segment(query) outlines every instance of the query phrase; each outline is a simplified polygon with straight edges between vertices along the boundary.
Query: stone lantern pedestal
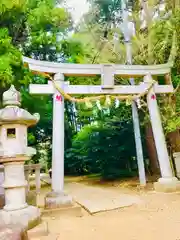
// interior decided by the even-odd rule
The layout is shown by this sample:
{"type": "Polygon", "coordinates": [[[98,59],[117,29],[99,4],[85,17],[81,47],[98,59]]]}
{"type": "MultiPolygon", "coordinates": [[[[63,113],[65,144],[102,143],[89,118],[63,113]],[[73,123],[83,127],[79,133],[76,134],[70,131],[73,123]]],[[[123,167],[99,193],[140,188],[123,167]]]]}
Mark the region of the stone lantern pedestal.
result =
{"type": "Polygon", "coordinates": [[[0,212],[0,225],[7,225],[16,224],[20,225],[24,228],[31,228],[37,224],[40,220],[40,210],[36,207],[32,206],[28,206],[26,199],[26,191],[27,181],[25,180],[24,167],[24,162],[30,159],[29,153],[29,149],[27,145],[27,130],[28,126],[33,125],[37,123],[39,119],[39,115],[32,115],[25,110],[20,108],[20,93],[16,91],[13,85],[9,90],[3,94],[3,102],[4,108],[0,110],[0,161],[4,166],[4,181],[3,185],[5,192],[5,204],[4,208],[0,212]]]}
{"type": "Polygon", "coordinates": [[[4,208],[0,212],[1,225],[2,224],[8,225],[11,224],[19,224],[24,227],[26,228],[30,228],[36,225],[40,220],[40,212],[38,208],[33,206],[29,206],[26,202],[26,191],[27,181],[25,180],[24,171],[24,162],[30,159],[28,158],[30,157],[22,156],[17,156],[15,157],[4,158],[0,160],[2,161],[4,166],[5,180],[3,186],[5,190],[5,204],[4,208]]]}

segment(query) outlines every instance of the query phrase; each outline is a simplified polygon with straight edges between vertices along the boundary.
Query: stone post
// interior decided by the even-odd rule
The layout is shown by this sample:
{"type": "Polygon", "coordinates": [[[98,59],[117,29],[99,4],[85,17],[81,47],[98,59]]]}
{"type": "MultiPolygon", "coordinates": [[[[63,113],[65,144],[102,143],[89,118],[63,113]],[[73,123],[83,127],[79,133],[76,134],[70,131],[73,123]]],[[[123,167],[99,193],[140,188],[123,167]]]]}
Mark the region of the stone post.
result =
{"type": "Polygon", "coordinates": [[[4,191],[3,185],[4,179],[4,166],[2,165],[0,165],[0,209],[2,209],[3,208],[5,204],[4,191]]]}
{"type": "Polygon", "coordinates": [[[39,194],[41,189],[41,185],[40,170],[40,166],[37,166],[35,170],[35,179],[36,189],[36,193],[39,194]]]}
{"type": "Polygon", "coordinates": [[[29,171],[27,168],[25,171],[25,178],[27,182],[26,193],[27,195],[29,193],[30,189],[29,176],[29,171]]]}
{"type": "MultiPolygon", "coordinates": [[[[67,205],[67,206],[72,205],[72,198],[64,193],[64,101],[63,96],[61,96],[59,92],[55,89],[55,92],[53,96],[53,132],[52,153],[52,192],[47,195],[45,199],[45,206],[47,209],[52,208],[57,208],[62,206],[67,205]]],[[[57,73],[54,77],[54,80],[62,89],[64,85],[64,76],[63,74],[57,73]]]]}
{"type": "MultiPolygon", "coordinates": [[[[155,143],[161,172],[161,177],[158,181],[158,182],[154,184],[155,190],[160,191],[173,191],[177,190],[178,187],[180,187],[179,183],[176,177],[173,176],[173,173],[171,168],[170,161],[168,153],[167,148],[165,137],[161,121],[161,118],[157,102],[156,95],[153,86],[148,93],[147,96],[147,103],[149,111],[152,127],[154,138],[155,143]]],[[[149,84],[153,82],[152,77],[148,75],[144,79],[144,84],[149,84]]]]}
{"type": "Polygon", "coordinates": [[[0,196],[3,195],[4,195],[4,189],[2,185],[3,185],[4,179],[4,166],[2,165],[0,165],[0,196]]]}

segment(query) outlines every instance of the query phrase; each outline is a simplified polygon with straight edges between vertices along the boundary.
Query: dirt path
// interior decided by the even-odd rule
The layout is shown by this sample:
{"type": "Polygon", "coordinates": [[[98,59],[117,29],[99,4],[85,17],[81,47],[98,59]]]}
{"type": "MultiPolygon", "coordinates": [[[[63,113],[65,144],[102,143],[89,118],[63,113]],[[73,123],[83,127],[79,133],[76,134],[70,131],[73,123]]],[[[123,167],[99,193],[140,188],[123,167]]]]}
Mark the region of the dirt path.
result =
{"type": "Polygon", "coordinates": [[[112,239],[117,240],[121,239],[126,240],[180,240],[180,195],[148,194],[143,197],[144,203],[135,207],[132,207],[115,211],[98,214],[94,216],[85,215],[84,217],[80,218],[73,218],[68,217],[57,220],[45,219],[48,220],[49,231],[54,235],[45,239],[53,240],[58,239],[69,240],[73,239],[74,240],[84,239],[89,240],[110,240],[112,239]]]}
{"type": "Polygon", "coordinates": [[[65,184],[65,190],[71,195],[72,195],[75,201],[86,209],[89,213],[93,214],[105,211],[109,211],[112,210],[126,207],[130,206],[134,204],[139,204],[141,201],[139,196],[134,196],[131,194],[125,194],[120,191],[117,191],[112,188],[105,188],[92,186],[88,186],[81,183],[67,183],[69,184],[65,184]]]}
{"type": "MultiPolygon", "coordinates": [[[[180,240],[180,193],[174,194],[164,194],[154,193],[151,191],[136,191],[132,189],[132,196],[136,192],[142,200],[141,204],[118,210],[107,212],[97,214],[93,216],[86,214],[81,218],[69,217],[65,217],[58,219],[54,219],[46,218],[51,236],[39,238],[41,240],[46,239],[53,240],[57,239],[70,240],[112,240],[110,239],[117,240],[121,239],[124,240],[180,240]]],[[[109,187],[115,191],[121,190],[116,187],[109,187]]],[[[128,193],[131,192],[128,188],[128,193]]]]}

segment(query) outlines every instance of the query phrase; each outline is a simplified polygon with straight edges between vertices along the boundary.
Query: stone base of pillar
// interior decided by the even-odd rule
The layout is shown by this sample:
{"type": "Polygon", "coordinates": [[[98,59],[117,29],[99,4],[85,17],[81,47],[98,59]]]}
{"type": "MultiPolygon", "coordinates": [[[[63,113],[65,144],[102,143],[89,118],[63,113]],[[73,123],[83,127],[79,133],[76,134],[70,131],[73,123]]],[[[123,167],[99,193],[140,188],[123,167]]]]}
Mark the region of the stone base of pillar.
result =
{"type": "Polygon", "coordinates": [[[62,216],[70,216],[81,217],[83,216],[81,206],[74,202],[71,196],[68,195],[63,192],[59,193],[52,192],[48,194],[47,194],[45,198],[45,208],[42,213],[44,217],[45,216],[57,217],[62,216]]]}
{"type": "Polygon", "coordinates": [[[69,207],[73,205],[73,201],[72,197],[68,195],[63,192],[58,193],[56,192],[51,192],[47,194],[45,198],[45,209],[54,209],[66,207],[69,207]]]}
{"type": "Polygon", "coordinates": [[[24,209],[12,211],[8,211],[4,210],[4,209],[0,211],[0,225],[11,225],[11,224],[15,225],[19,225],[23,227],[25,229],[30,229],[34,227],[40,223],[41,221],[41,214],[40,210],[36,207],[32,206],[29,206],[25,208],[24,209]]]}
{"type": "Polygon", "coordinates": [[[161,178],[158,180],[159,181],[154,183],[154,187],[155,191],[159,192],[163,192],[167,193],[180,191],[180,181],[175,177],[171,177],[173,178],[161,178]]]}

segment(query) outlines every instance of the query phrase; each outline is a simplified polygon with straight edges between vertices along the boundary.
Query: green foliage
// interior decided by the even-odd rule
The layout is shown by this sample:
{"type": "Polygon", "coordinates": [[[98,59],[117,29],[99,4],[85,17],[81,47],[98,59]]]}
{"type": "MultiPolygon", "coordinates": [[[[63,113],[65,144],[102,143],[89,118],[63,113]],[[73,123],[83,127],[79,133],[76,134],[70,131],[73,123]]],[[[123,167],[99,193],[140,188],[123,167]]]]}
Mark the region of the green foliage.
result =
{"type": "Polygon", "coordinates": [[[33,9],[29,12],[28,19],[28,25],[31,29],[33,31],[38,31],[42,29],[48,31],[52,29],[53,28],[58,28],[59,32],[66,31],[70,24],[70,20],[69,16],[65,10],[66,9],[60,8],[55,8],[51,1],[38,1],[37,3],[37,7],[33,9]]]}
{"type": "Polygon", "coordinates": [[[0,71],[1,87],[4,87],[8,84],[16,80],[18,86],[18,81],[28,84],[27,80],[30,80],[23,68],[21,57],[22,53],[28,56],[33,56],[39,59],[56,61],[58,52],[63,52],[63,48],[61,45],[62,37],[65,38],[68,31],[71,26],[71,18],[68,12],[64,9],[55,7],[53,0],[21,0],[15,1],[7,0],[3,0],[0,4],[0,71]],[[61,37],[59,41],[57,34],[61,37]]]}
{"type": "Polygon", "coordinates": [[[121,10],[121,0],[89,0],[92,6],[92,8],[97,7],[97,11],[93,20],[95,21],[99,21],[101,23],[105,24],[110,23],[115,21],[117,17],[116,16],[117,12],[121,10]]]}
{"type": "Polygon", "coordinates": [[[81,174],[100,173],[104,179],[111,179],[115,178],[128,177],[136,174],[137,166],[133,159],[135,155],[135,151],[134,136],[132,122],[130,116],[129,108],[127,106],[125,115],[125,106],[122,104],[118,110],[112,107],[112,108],[108,114],[103,111],[99,111],[96,116],[96,120],[94,120],[91,124],[85,125],[77,135],[73,138],[72,147],[66,151],[66,155],[65,168],[66,172],[72,174],[81,174]]]}
{"type": "Polygon", "coordinates": [[[167,134],[175,131],[178,129],[180,129],[180,93],[179,89],[180,81],[180,77],[178,74],[173,72],[172,77],[175,89],[175,93],[171,98],[168,99],[166,96],[166,99],[162,98],[161,97],[159,102],[161,109],[161,113],[163,121],[163,123],[166,135],[167,134]],[[170,102],[168,102],[169,99],[170,99],[170,102]],[[166,103],[167,102],[167,105],[166,103]]]}
{"type": "MultiPolygon", "coordinates": [[[[51,148],[50,143],[52,139],[52,96],[33,96],[29,94],[28,83],[47,83],[47,80],[32,74],[25,68],[23,68],[22,59],[22,54],[28,56],[43,60],[69,62],[78,62],[83,61],[83,50],[80,43],[75,39],[70,40],[68,34],[72,26],[72,20],[70,15],[64,8],[56,7],[56,2],[53,0],[20,0],[16,1],[6,0],[0,1],[0,80],[1,94],[13,81],[17,89],[21,91],[22,97],[22,107],[33,113],[38,112],[41,118],[37,126],[30,129],[29,130],[28,140],[30,145],[38,148],[40,143],[48,143],[45,145],[49,156],[49,166],[51,163],[51,148]]],[[[66,145],[68,148],[70,144],[71,132],[68,120],[65,122],[66,128],[66,145]]],[[[36,162],[39,161],[39,152],[32,160],[36,162]]]]}
{"type": "MultiPolygon", "coordinates": [[[[78,41],[75,39],[68,39],[61,42],[61,49],[63,50],[61,54],[61,56],[65,59],[67,59],[64,61],[71,63],[84,63],[84,61],[86,58],[86,54],[87,54],[85,49],[83,49],[83,45],[78,41]]],[[[77,79],[76,77],[75,79],[77,79]]]]}
{"type": "Polygon", "coordinates": [[[20,51],[13,46],[11,41],[11,37],[9,36],[8,31],[6,28],[1,28],[0,31],[0,72],[1,86],[5,86],[6,83],[9,83],[13,81],[15,76],[16,76],[17,72],[21,67],[21,55],[20,51]]]}
{"type": "MultiPolygon", "coordinates": [[[[132,9],[132,14],[129,18],[135,23],[136,30],[136,34],[132,39],[132,48],[133,64],[142,64],[146,65],[151,64],[163,64],[169,61],[174,62],[174,67],[172,81],[175,89],[180,82],[179,74],[180,64],[180,56],[177,54],[180,48],[179,33],[180,35],[180,11],[178,3],[165,2],[166,6],[165,10],[159,10],[159,16],[155,18],[152,18],[152,13],[159,8],[159,3],[155,1],[147,1],[143,4],[139,4],[135,1],[133,4],[128,1],[129,9],[132,9]],[[146,20],[146,25],[142,26],[142,20],[140,17],[141,6],[145,6],[144,13],[144,20],[146,20]]],[[[101,61],[105,62],[126,63],[126,51],[124,43],[122,40],[123,36],[117,27],[117,23],[122,22],[121,11],[121,1],[106,0],[108,1],[91,0],[92,10],[86,15],[88,28],[86,27],[82,28],[82,33],[83,41],[94,50],[95,47],[96,51],[91,51],[96,57],[96,63],[101,61]],[[118,36],[119,40],[118,39],[114,42],[113,37],[114,35],[118,36]],[[96,22],[90,21],[88,23],[88,19],[96,19],[96,22]],[[100,44],[96,44],[100,39],[100,44]],[[86,28],[90,31],[84,31],[86,28]],[[106,29],[106,38],[104,34],[106,29]],[[117,6],[114,9],[113,6],[117,6]],[[85,36],[89,36],[86,39],[85,36]],[[109,53],[107,50],[109,47],[109,53]]],[[[164,96],[159,96],[160,108],[162,115],[163,123],[166,133],[179,129],[180,125],[179,114],[179,93],[177,92],[175,96],[176,100],[176,104],[172,107],[164,96]]],[[[148,118],[148,112],[146,108],[145,113],[144,124],[146,124],[148,118]]],[[[161,84],[165,84],[165,80],[161,78],[161,84]]]]}

